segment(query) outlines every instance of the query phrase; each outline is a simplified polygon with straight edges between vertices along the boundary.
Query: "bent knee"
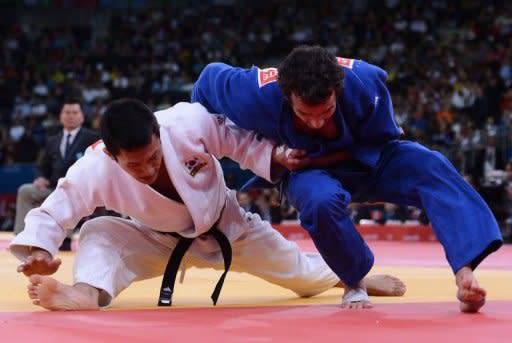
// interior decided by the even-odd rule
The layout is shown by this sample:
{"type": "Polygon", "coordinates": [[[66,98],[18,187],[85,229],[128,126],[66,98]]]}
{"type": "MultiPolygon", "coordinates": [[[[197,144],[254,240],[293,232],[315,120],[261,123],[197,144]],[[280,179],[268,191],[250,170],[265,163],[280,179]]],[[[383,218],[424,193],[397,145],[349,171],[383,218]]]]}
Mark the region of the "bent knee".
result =
{"type": "Polygon", "coordinates": [[[88,237],[93,236],[97,239],[99,237],[104,237],[110,239],[114,237],[120,235],[116,233],[116,226],[113,222],[114,217],[102,216],[103,217],[98,217],[85,221],[80,230],[80,241],[82,241],[88,237]]]}
{"type": "Polygon", "coordinates": [[[33,192],[35,187],[34,185],[30,183],[28,183],[21,185],[18,189],[17,194],[18,192],[18,196],[25,197],[30,196],[33,192]]]}

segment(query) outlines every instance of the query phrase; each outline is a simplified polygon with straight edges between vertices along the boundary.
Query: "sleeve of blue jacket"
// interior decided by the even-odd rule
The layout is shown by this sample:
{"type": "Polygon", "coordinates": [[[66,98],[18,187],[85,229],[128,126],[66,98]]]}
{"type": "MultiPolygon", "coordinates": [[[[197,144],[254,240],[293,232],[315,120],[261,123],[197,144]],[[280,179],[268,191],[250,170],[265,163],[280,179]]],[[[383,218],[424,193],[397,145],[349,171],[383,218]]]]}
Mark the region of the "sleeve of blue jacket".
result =
{"type": "Polygon", "coordinates": [[[258,68],[254,67],[246,69],[235,67],[222,63],[211,63],[204,68],[192,91],[192,102],[199,102],[213,113],[225,114],[229,118],[237,125],[245,129],[256,131],[271,139],[276,139],[279,117],[283,100],[282,94],[276,81],[261,88],[258,82],[258,68]]]}
{"type": "Polygon", "coordinates": [[[194,85],[192,92],[192,102],[199,102],[211,112],[227,114],[237,125],[240,125],[241,115],[233,115],[242,113],[241,109],[244,105],[235,100],[241,92],[242,86],[250,81],[250,71],[239,68],[232,67],[223,63],[211,63],[206,66],[201,73],[199,78],[194,85]]]}
{"type": "MultiPolygon", "coordinates": [[[[245,69],[234,67],[221,63],[211,63],[205,67],[194,87],[192,94],[192,102],[199,102],[211,112],[225,114],[236,124],[243,128],[256,131],[278,142],[288,142],[292,137],[282,137],[283,131],[279,129],[286,117],[282,115],[284,98],[277,81],[277,76],[269,82],[261,82],[262,70],[256,67],[245,69]]],[[[345,122],[354,138],[353,145],[344,147],[366,162],[373,165],[379,157],[382,144],[399,137],[402,131],[395,124],[391,98],[385,83],[387,78],[387,73],[380,68],[360,60],[349,60],[354,62],[346,66],[342,66],[345,73],[344,88],[343,94],[338,98],[338,110],[336,115],[341,116],[340,120],[345,122]]],[[[288,131],[286,135],[292,135],[293,131],[288,131]]]]}

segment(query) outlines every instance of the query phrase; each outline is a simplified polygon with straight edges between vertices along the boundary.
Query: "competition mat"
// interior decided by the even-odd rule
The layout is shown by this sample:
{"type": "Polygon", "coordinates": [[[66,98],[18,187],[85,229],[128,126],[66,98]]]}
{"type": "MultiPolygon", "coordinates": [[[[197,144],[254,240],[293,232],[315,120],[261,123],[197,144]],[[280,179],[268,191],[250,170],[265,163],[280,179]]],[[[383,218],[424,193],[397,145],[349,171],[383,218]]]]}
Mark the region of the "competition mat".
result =
{"type": "MultiPolygon", "coordinates": [[[[8,235],[2,234],[0,238],[0,341],[5,342],[125,342],[337,342],[341,341],[362,342],[465,342],[511,342],[512,333],[512,245],[507,245],[489,257],[478,269],[476,274],[480,283],[488,291],[487,302],[479,314],[461,314],[455,296],[456,289],[453,276],[444,258],[444,253],[438,242],[395,242],[373,241],[369,242],[376,256],[376,265],[370,274],[385,273],[392,274],[402,279],[407,285],[407,294],[402,297],[370,297],[375,307],[369,310],[344,310],[339,307],[343,290],[336,288],[311,298],[298,298],[292,292],[246,274],[229,272],[217,306],[213,306],[209,297],[221,272],[207,269],[188,269],[183,284],[176,283],[173,308],[160,308],[156,306],[161,279],[157,278],[135,283],[122,293],[109,308],[90,312],[50,312],[31,304],[26,293],[27,279],[15,271],[18,261],[7,251],[8,235]]],[[[70,283],[74,252],[59,253],[64,262],[55,276],[59,281],[70,283]]],[[[306,251],[316,250],[310,240],[303,239],[295,241],[306,251]]]]}

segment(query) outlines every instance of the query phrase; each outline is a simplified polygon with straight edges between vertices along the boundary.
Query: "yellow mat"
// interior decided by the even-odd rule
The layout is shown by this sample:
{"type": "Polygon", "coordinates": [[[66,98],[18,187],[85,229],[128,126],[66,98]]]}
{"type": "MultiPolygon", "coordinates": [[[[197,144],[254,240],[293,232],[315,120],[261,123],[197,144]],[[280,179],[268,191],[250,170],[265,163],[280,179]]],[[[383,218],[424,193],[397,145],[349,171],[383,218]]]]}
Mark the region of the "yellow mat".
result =
{"type": "MultiPolygon", "coordinates": [[[[338,288],[330,290],[320,295],[310,298],[299,298],[292,292],[247,274],[229,272],[217,306],[258,306],[336,304],[340,303],[343,290],[338,288]]],[[[370,274],[388,273],[400,278],[406,283],[408,290],[404,297],[371,297],[372,302],[378,306],[379,303],[406,303],[444,301],[456,301],[455,296],[456,289],[451,271],[447,268],[429,268],[390,266],[376,266],[370,274]]],[[[43,309],[31,304],[26,293],[27,280],[25,276],[16,272],[17,261],[8,251],[1,251],[0,256],[0,311],[38,311],[43,309]]],[[[183,285],[177,282],[173,299],[173,307],[209,307],[213,306],[209,297],[221,272],[208,269],[198,269],[192,268],[187,270],[183,285]]],[[[115,300],[109,309],[136,309],[155,308],[160,287],[161,277],[134,283],[115,300]]],[[[512,271],[482,269],[477,271],[477,276],[481,285],[485,287],[488,293],[487,300],[512,300],[512,292],[510,288],[512,281],[512,271]]],[[[74,253],[60,253],[63,263],[55,276],[60,282],[71,283],[74,253]]]]}

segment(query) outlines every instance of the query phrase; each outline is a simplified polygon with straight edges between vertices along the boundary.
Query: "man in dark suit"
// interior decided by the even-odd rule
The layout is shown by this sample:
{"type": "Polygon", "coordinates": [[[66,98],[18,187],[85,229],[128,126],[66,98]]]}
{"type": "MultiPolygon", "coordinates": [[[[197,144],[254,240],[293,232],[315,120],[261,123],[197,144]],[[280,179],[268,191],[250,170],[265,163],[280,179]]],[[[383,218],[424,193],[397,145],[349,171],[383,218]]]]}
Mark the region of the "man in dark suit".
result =
{"type": "MultiPolygon", "coordinates": [[[[33,208],[38,206],[52,191],[56,186],[59,179],[65,175],[69,167],[78,159],[82,156],[86,148],[99,139],[99,135],[95,132],[83,127],[84,117],[80,102],[74,99],[69,99],[63,105],[60,115],[60,121],[62,125],[62,131],[54,135],[49,136],[41,159],[38,164],[37,171],[37,177],[33,182],[21,185],[17,192],[16,215],[14,231],[17,234],[24,229],[24,219],[27,213],[33,208]]],[[[70,250],[70,245],[71,241],[70,234],[63,244],[60,250],[70,250]]]]}

